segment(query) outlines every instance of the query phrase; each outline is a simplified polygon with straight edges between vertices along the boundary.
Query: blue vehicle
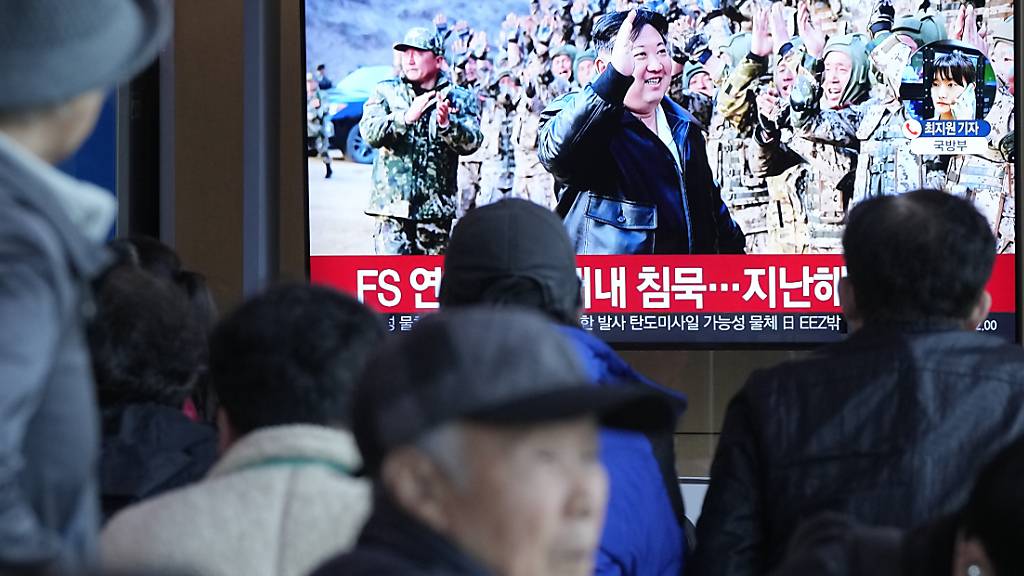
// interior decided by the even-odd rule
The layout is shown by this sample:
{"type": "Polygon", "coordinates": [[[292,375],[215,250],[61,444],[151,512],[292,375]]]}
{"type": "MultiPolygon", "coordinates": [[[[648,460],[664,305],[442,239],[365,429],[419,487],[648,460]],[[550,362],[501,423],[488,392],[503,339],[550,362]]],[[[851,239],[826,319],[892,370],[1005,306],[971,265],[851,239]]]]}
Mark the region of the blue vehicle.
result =
{"type": "Polygon", "coordinates": [[[328,114],[334,126],[334,134],[330,139],[331,147],[342,151],[345,159],[363,164],[372,163],[378,152],[362,139],[359,129],[359,122],[362,116],[364,103],[371,95],[375,85],[379,82],[394,77],[392,66],[364,66],[353,71],[325,92],[324,99],[328,109],[328,114]]]}

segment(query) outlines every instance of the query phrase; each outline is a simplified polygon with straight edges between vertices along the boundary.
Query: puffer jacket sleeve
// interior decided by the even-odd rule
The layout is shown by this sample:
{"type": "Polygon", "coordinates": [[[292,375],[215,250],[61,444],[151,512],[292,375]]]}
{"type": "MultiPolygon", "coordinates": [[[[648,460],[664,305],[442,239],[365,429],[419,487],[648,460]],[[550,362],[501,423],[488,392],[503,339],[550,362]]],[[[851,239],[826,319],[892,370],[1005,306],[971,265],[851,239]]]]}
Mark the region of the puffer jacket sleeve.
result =
{"type": "Polygon", "coordinates": [[[730,402],[725,417],[722,431],[711,469],[711,479],[697,527],[697,548],[692,567],[696,576],[754,576],[764,572],[764,553],[763,496],[759,480],[762,476],[749,393],[749,384],[730,402]]]}
{"type": "Polygon", "coordinates": [[[618,119],[623,111],[623,99],[633,81],[633,77],[620,74],[609,65],[595,81],[580,91],[568,94],[552,102],[542,113],[538,149],[538,155],[541,163],[558,181],[573,186],[585,186],[585,176],[588,159],[588,149],[601,145],[608,137],[608,124],[618,119]]]}

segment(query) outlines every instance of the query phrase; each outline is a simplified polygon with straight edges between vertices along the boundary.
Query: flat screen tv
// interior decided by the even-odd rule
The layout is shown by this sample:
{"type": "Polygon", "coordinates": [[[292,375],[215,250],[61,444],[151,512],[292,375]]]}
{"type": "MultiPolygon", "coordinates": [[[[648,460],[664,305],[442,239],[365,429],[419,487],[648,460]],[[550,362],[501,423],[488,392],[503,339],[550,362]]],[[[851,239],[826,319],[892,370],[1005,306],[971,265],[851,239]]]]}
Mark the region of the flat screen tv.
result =
{"type": "Polygon", "coordinates": [[[585,306],[580,324],[615,345],[665,347],[804,347],[842,339],[847,329],[839,305],[838,281],[846,274],[840,241],[849,209],[867,198],[931,186],[970,199],[989,222],[997,239],[997,256],[989,287],[993,311],[978,329],[1018,342],[1014,106],[1013,2],[982,0],[970,5],[946,0],[829,1],[654,0],[641,5],[624,0],[304,0],[309,272],[312,281],[338,287],[385,314],[392,330],[405,331],[422,315],[436,310],[443,255],[451,225],[470,210],[506,198],[524,198],[560,214],[576,245],[585,306]],[[601,42],[606,14],[638,7],[662,33],[651,44],[638,36],[632,45],[633,66],[646,67],[642,84],[610,73],[614,38],[601,42]],[[623,133],[651,130],[642,146],[609,144],[603,135],[610,118],[623,133]],[[568,110],[588,94],[602,101],[582,111],[568,110]],[[653,101],[655,111],[646,118],[629,112],[653,101]]]}

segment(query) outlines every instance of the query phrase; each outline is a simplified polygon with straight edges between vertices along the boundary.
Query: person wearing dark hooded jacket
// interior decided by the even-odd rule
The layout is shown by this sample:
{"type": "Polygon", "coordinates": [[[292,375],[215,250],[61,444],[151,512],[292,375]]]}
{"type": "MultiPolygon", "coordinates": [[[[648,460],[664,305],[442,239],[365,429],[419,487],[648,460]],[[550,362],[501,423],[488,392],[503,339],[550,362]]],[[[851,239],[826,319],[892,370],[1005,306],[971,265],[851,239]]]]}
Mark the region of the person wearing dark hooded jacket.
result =
{"type": "Polygon", "coordinates": [[[1024,432],[1024,353],[1019,346],[975,329],[987,316],[993,299],[986,289],[995,259],[995,239],[984,217],[966,200],[938,190],[922,190],[867,200],[851,209],[842,242],[848,275],[839,282],[840,300],[851,334],[842,342],[822,348],[804,358],[753,373],[728,406],[710,473],[711,479],[697,527],[698,548],[691,566],[697,576],[751,576],[769,573],[778,566],[801,522],[825,512],[837,512],[863,524],[907,529],[956,510],[968,500],[971,479],[999,451],[1024,432]]]}
{"type": "Polygon", "coordinates": [[[100,462],[100,488],[103,517],[105,521],[125,506],[201,479],[217,459],[218,434],[212,426],[190,419],[182,410],[198,379],[206,356],[207,338],[201,322],[183,293],[174,285],[131,264],[122,264],[109,271],[97,284],[97,314],[87,332],[102,416],[102,444],[100,462]]]}

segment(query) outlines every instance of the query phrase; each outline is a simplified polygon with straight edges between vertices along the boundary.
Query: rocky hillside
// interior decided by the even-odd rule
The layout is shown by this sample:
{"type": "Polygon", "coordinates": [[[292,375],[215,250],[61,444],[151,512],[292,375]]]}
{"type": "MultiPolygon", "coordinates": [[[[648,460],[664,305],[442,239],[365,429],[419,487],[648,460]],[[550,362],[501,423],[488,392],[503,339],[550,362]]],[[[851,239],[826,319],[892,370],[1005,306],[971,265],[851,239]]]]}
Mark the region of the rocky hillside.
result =
{"type": "Polygon", "coordinates": [[[472,27],[487,30],[493,39],[507,12],[527,13],[529,4],[527,0],[305,0],[307,69],[312,70],[319,63],[327,64],[330,77],[337,80],[361,65],[385,65],[391,63],[391,47],[394,42],[400,40],[406,29],[415,26],[431,26],[434,15],[443,11],[451,24],[460,19],[466,19],[472,27]]]}

